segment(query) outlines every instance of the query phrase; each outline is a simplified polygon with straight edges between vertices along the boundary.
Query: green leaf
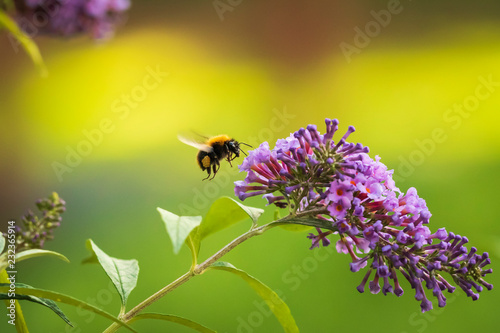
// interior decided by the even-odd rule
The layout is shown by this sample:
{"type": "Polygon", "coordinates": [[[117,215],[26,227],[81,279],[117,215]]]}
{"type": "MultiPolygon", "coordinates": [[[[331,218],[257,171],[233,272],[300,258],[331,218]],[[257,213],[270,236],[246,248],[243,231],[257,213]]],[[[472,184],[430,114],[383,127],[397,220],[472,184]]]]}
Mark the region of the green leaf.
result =
{"type": "MultiPolygon", "coordinates": [[[[15,283],[16,288],[15,292],[9,294],[7,293],[0,293],[0,300],[16,299],[17,300],[25,300],[36,303],[40,304],[49,308],[55,313],[69,325],[73,328],[73,324],[71,322],[57,305],[55,302],[49,299],[36,297],[37,296],[25,295],[21,295],[17,293],[17,288],[23,288],[34,289],[30,286],[22,283],[15,283]]],[[[2,283],[1,282],[0,286],[10,286],[10,284],[2,283]]]]}
{"type": "Polygon", "coordinates": [[[5,252],[0,255],[0,272],[6,269],[8,266],[9,265],[7,257],[7,252],[5,252]]]}
{"type": "Polygon", "coordinates": [[[129,321],[131,323],[137,320],[146,319],[152,319],[163,320],[179,324],[193,329],[199,332],[206,333],[216,333],[216,331],[210,329],[198,323],[185,318],[173,315],[160,314],[154,313],[146,313],[144,314],[140,314],[136,316],[129,321]]]}
{"type": "MultiPolygon", "coordinates": [[[[36,288],[16,288],[16,295],[28,295],[35,296],[40,298],[44,298],[63,303],[70,305],[76,306],[81,308],[95,313],[113,321],[125,327],[131,331],[138,333],[126,323],[122,321],[110,314],[90,304],[60,293],[40,289],[36,288]]],[[[0,287],[0,293],[9,293],[9,286],[5,286],[3,283],[0,287]]]]}
{"type": "MultiPolygon", "coordinates": [[[[303,225],[288,223],[289,224],[280,225],[281,228],[286,230],[288,231],[297,232],[301,232],[306,231],[311,229],[312,227],[307,225],[303,225]]],[[[274,219],[275,221],[281,219],[280,214],[280,209],[278,208],[276,208],[274,215],[274,219]]]]}
{"type": "Polygon", "coordinates": [[[7,251],[4,253],[2,253],[6,242],[4,237],[2,233],[0,233],[0,272],[4,270],[8,265],[8,251],[7,251]]]}
{"type": "Polygon", "coordinates": [[[90,258],[85,259],[82,263],[92,263],[99,262],[102,267],[115,286],[121,298],[123,307],[125,306],[130,293],[135,287],[137,283],[139,268],[137,260],[133,259],[129,260],[124,260],[111,257],[104,252],[90,239],[88,239],[86,245],[89,250],[92,254],[90,258]]]}
{"type": "Polygon", "coordinates": [[[202,218],[201,216],[179,216],[172,213],[163,209],[158,207],[157,209],[161,216],[161,217],[165,224],[167,232],[172,242],[173,248],[173,253],[178,254],[183,244],[193,229],[200,225],[202,218]]]}
{"type": "Polygon", "coordinates": [[[53,256],[62,260],[68,263],[71,262],[65,256],[57,252],[47,250],[37,249],[31,249],[23,251],[22,251],[16,254],[15,259],[16,257],[16,262],[20,262],[20,261],[24,260],[41,256],[53,256]]]}
{"type": "Polygon", "coordinates": [[[240,277],[248,283],[266,303],[280,323],[286,333],[293,333],[300,332],[298,328],[288,306],[286,304],[274,291],[257,279],[242,270],[236,268],[228,262],[216,262],[209,267],[212,269],[228,271],[240,277]]]}
{"type": "Polygon", "coordinates": [[[194,270],[197,264],[197,261],[199,249],[200,240],[198,232],[198,226],[191,231],[185,242],[191,251],[192,257],[192,261],[191,270],[194,270]]]}
{"type": "Polygon", "coordinates": [[[250,217],[254,227],[258,219],[264,211],[262,209],[246,206],[228,197],[221,197],[213,203],[208,212],[201,222],[199,226],[193,229],[186,240],[186,244],[191,250],[193,257],[192,268],[194,268],[197,262],[197,258],[200,248],[202,240],[208,236],[214,233],[229,227],[249,217],[250,217]]]}
{"type": "Polygon", "coordinates": [[[0,29],[4,28],[9,31],[12,35],[21,45],[31,58],[34,63],[38,69],[40,73],[40,75],[45,77],[48,73],[40,53],[38,47],[31,38],[22,31],[18,26],[14,20],[7,15],[4,11],[0,9],[0,29]]]}
{"type": "Polygon", "coordinates": [[[212,234],[229,227],[249,217],[251,218],[253,225],[255,225],[258,219],[264,211],[262,209],[246,206],[228,197],[219,197],[212,205],[199,226],[191,232],[190,236],[186,242],[194,254],[196,256],[199,252],[200,246],[203,239],[212,234]]]}
{"type": "Polygon", "coordinates": [[[254,225],[255,224],[264,211],[262,209],[246,206],[228,197],[221,197],[213,203],[200,225],[199,229],[200,241],[212,234],[235,224],[242,220],[250,217],[254,225]]]}
{"type": "Polygon", "coordinates": [[[293,232],[303,232],[311,229],[312,227],[308,225],[292,224],[288,224],[284,225],[280,225],[279,227],[285,230],[293,232]]]}
{"type": "Polygon", "coordinates": [[[2,253],[5,246],[5,239],[2,233],[0,233],[0,253],[2,253]]]}
{"type": "Polygon", "coordinates": [[[280,219],[281,218],[280,214],[281,216],[280,212],[280,208],[276,207],[274,213],[274,219],[275,221],[280,219]]]}
{"type": "Polygon", "coordinates": [[[298,218],[290,218],[285,221],[280,221],[269,223],[269,227],[280,226],[303,225],[303,226],[316,227],[328,230],[339,231],[333,225],[330,221],[319,219],[308,217],[302,217],[298,218]]]}

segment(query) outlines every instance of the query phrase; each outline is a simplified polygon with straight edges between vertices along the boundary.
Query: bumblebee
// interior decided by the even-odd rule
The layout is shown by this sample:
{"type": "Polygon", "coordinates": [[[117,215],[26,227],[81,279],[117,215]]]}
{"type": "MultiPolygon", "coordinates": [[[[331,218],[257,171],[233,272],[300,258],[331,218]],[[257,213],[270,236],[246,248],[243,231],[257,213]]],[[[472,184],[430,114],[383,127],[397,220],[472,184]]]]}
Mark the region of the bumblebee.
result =
{"type": "Polygon", "coordinates": [[[196,159],[199,166],[203,171],[207,170],[207,177],[202,180],[210,179],[209,180],[214,178],[220,168],[220,160],[227,160],[232,167],[231,161],[240,156],[240,150],[243,154],[248,155],[240,148],[240,144],[252,147],[245,143],[236,141],[227,135],[224,134],[208,138],[208,136],[204,142],[198,142],[186,138],[182,136],[178,136],[179,140],[184,143],[196,148],[199,149],[196,159]]]}

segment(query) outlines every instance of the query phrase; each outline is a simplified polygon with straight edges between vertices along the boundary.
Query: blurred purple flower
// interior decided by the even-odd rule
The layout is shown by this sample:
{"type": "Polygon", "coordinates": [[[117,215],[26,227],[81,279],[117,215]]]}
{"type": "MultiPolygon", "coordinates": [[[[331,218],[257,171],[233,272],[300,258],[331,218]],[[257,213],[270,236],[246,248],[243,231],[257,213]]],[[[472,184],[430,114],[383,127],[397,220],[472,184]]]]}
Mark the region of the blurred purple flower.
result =
{"type": "Polygon", "coordinates": [[[130,0],[14,0],[17,13],[17,17],[20,27],[29,34],[35,34],[39,32],[68,37],[77,35],[83,33],[88,33],[94,38],[103,38],[110,37],[113,33],[115,26],[123,21],[124,13],[130,8],[130,0]]]}

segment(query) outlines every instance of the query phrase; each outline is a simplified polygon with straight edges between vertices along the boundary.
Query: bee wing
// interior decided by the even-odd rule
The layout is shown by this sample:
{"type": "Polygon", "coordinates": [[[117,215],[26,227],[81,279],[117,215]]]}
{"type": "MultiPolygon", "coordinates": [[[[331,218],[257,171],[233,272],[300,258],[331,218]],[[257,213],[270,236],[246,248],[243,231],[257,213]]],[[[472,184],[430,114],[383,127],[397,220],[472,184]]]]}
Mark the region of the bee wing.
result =
{"type": "Polygon", "coordinates": [[[199,137],[204,139],[205,141],[209,140],[210,136],[203,135],[193,131],[192,133],[199,137]]]}
{"type": "Polygon", "coordinates": [[[183,143],[203,151],[208,152],[212,152],[213,150],[214,149],[210,146],[204,143],[201,143],[189,138],[185,137],[181,135],[178,135],[178,137],[179,141],[183,142],[183,143]]]}

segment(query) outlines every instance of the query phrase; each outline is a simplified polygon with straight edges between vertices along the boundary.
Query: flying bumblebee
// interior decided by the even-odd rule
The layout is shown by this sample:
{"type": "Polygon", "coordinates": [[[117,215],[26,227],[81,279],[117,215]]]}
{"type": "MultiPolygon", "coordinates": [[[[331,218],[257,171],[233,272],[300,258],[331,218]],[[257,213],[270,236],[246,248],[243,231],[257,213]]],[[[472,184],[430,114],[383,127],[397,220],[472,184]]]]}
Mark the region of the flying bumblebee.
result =
{"type": "Polygon", "coordinates": [[[240,156],[240,151],[247,155],[240,147],[241,144],[251,147],[251,146],[245,143],[236,141],[227,135],[224,134],[208,138],[209,137],[204,137],[206,142],[198,142],[179,135],[178,138],[181,142],[196,148],[200,150],[197,155],[197,162],[202,171],[207,170],[207,177],[202,180],[210,179],[209,180],[214,178],[220,168],[220,161],[226,159],[232,167],[231,161],[240,156]]]}

